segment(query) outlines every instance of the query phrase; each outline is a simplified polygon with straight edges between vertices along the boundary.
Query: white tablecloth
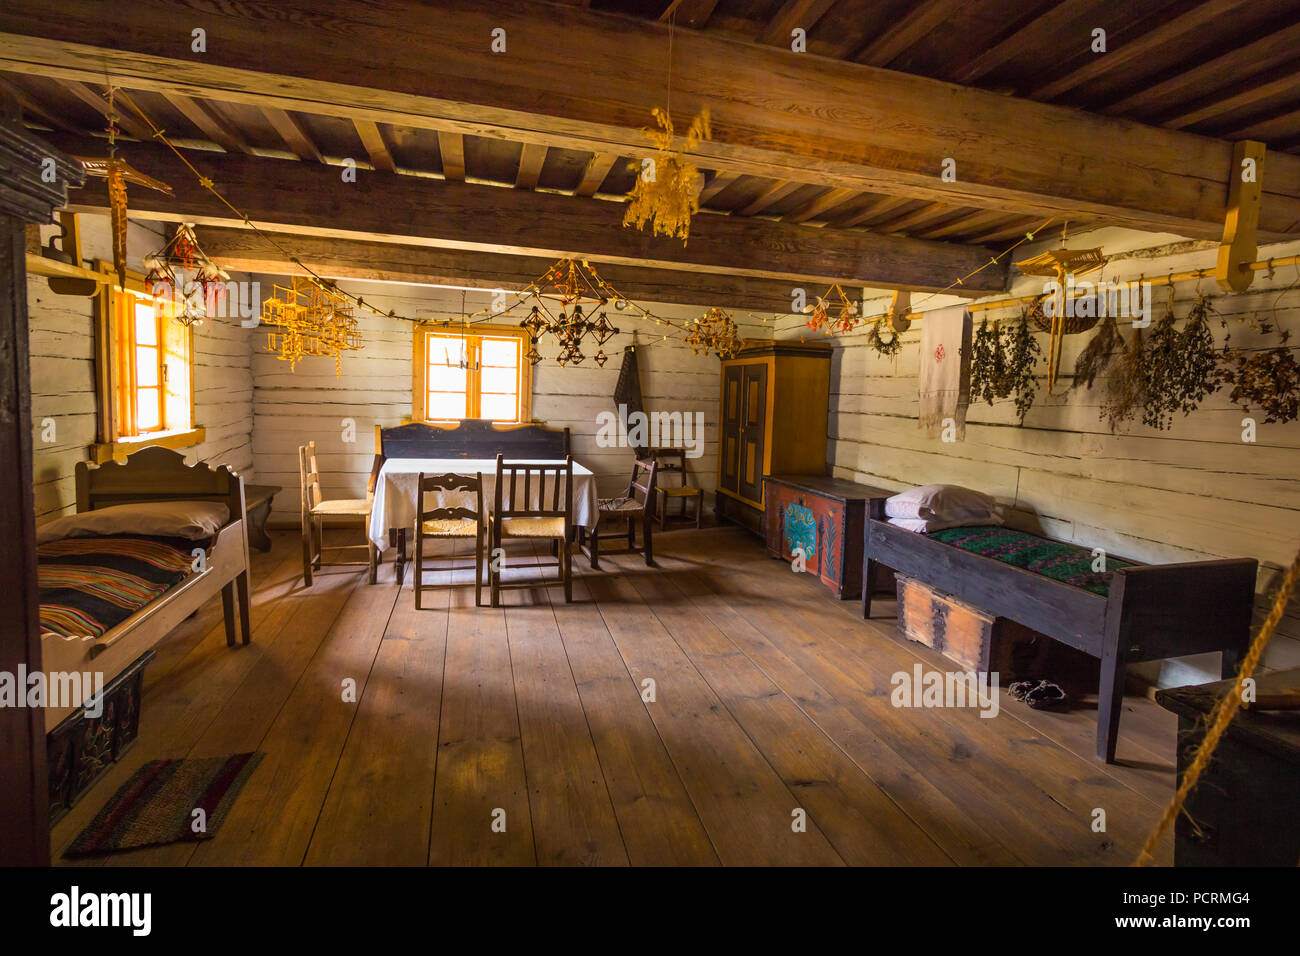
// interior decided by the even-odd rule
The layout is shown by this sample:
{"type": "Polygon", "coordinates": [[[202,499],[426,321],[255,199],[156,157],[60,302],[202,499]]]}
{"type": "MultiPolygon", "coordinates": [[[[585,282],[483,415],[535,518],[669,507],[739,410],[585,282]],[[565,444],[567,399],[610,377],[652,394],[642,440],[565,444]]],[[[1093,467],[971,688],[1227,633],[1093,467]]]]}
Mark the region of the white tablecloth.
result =
{"type": "MultiPolygon", "coordinates": [[[[381,548],[388,547],[388,529],[406,529],[413,534],[416,520],[416,492],[419,474],[434,475],[448,474],[467,475],[482,474],[484,505],[489,512],[495,499],[496,459],[423,459],[395,458],[384,461],[377,478],[369,531],[370,540],[381,548]]],[[[573,490],[571,519],[575,526],[593,527],[599,517],[595,476],[587,468],[574,461],[572,474],[573,490]]],[[[475,495],[462,492],[446,492],[427,502],[431,507],[475,507],[475,495]]],[[[537,504],[536,473],[532,477],[531,494],[537,504]]],[[[539,464],[563,464],[563,461],[539,460],[539,464]]],[[[523,475],[517,477],[517,489],[522,493],[523,475]]],[[[547,481],[547,491],[552,494],[551,481],[547,481]]],[[[546,505],[552,500],[548,494],[546,505]]]]}

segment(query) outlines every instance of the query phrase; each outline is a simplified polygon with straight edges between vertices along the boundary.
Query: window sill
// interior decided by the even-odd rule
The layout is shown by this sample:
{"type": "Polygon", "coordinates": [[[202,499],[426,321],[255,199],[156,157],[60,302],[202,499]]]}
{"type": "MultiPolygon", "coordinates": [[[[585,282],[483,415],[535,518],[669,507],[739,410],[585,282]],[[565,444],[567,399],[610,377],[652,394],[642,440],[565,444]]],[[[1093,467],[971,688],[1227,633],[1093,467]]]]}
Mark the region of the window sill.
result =
{"type": "Polygon", "coordinates": [[[110,443],[98,443],[92,446],[92,458],[97,463],[102,463],[112,460],[122,460],[132,453],[148,446],[158,446],[171,449],[178,449],[192,446],[204,442],[207,434],[202,426],[182,431],[155,432],[140,436],[124,437],[110,443]]]}

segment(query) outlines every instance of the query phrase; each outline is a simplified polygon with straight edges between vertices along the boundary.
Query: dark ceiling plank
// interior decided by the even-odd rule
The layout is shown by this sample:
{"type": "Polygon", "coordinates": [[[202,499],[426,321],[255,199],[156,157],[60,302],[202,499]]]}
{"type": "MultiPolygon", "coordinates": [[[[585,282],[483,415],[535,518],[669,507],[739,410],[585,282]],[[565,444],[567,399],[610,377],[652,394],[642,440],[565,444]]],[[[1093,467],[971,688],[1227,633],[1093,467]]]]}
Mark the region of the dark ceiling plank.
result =
{"type": "Polygon", "coordinates": [[[999,210],[968,210],[966,214],[955,220],[938,226],[916,230],[915,236],[932,240],[942,240],[958,237],[972,236],[991,227],[1004,225],[1013,219],[1018,221],[1022,217],[1013,216],[999,210]]]}
{"type": "Polygon", "coordinates": [[[465,180],[465,168],[463,136],[458,133],[439,130],[437,134],[444,176],[449,180],[460,181],[465,180]]]}
{"type": "Polygon", "coordinates": [[[804,183],[778,181],[764,188],[759,195],[737,212],[740,216],[753,216],[761,214],[770,207],[804,187],[804,183]]]}
{"type": "MultiPolygon", "coordinates": [[[[1047,82],[1027,92],[1028,97],[1038,100],[1052,100],[1090,81],[1098,79],[1108,74],[1114,75],[1134,64],[1138,64],[1147,55],[1201,34],[1203,30],[1242,7],[1255,4],[1258,0],[1205,0],[1200,4],[1177,15],[1163,19],[1147,32],[1131,39],[1126,39],[1111,47],[1106,54],[1097,56],[1071,72],[1053,77],[1047,82]]],[[[1110,38],[1113,45],[1116,38],[1110,38]]]]}
{"type": "MultiPolygon", "coordinates": [[[[553,259],[341,238],[275,233],[276,242],[293,253],[301,262],[327,278],[460,286],[489,289],[520,289],[545,274],[553,259]]],[[[791,282],[719,273],[697,273],[623,265],[598,264],[598,273],[621,293],[639,302],[658,302],[767,311],[789,310],[791,282]]],[[[256,273],[287,274],[299,271],[264,237],[246,228],[200,226],[197,231],[205,251],[226,269],[256,273]]]]}
{"type": "Polygon", "coordinates": [[[782,217],[782,221],[787,222],[800,223],[819,218],[829,211],[850,202],[861,194],[856,190],[841,188],[834,188],[829,190],[792,212],[782,217]]]}
{"type": "MultiPolygon", "coordinates": [[[[59,85],[78,99],[108,118],[110,112],[106,98],[84,83],[74,80],[58,80],[59,85]]],[[[147,141],[153,138],[152,130],[121,106],[116,106],[114,110],[117,126],[122,130],[140,140],[147,141]]]]}
{"type": "Polygon", "coordinates": [[[722,171],[718,171],[709,180],[702,189],[698,199],[701,206],[705,205],[729,186],[736,182],[740,178],[739,174],[722,171]]]}
{"type": "MultiPolygon", "coordinates": [[[[1024,236],[1031,230],[1035,230],[1042,225],[1043,220],[1025,218],[995,227],[978,233],[978,241],[985,244],[1004,243],[1012,239],[1018,239],[1024,236]]],[[[1061,223],[1057,222],[1050,225],[1049,230],[1060,233],[1061,223]]],[[[1071,228],[1084,225],[1085,221],[1070,220],[1071,228]]],[[[1035,233],[1035,238],[1043,238],[1045,233],[1041,231],[1035,233]]]]}
{"type": "Polygon", "coordinates": [[[1126,115],[1138,111],[1164,110],[1172,108],[1215,88],[1225,80],[1269,69],[1292,59],[1300,42],[1300,23],[1293,23],[1285,28],[1265,35],[1251,43],[1235,48],[1157,83],[1143,86],[1128,96],[1101,106],[1101,112],[1114,115],[1126,115]]]}
{"type": "Polygon", "coordinates": [[[252,153],[248,143],[218,115],[216,104],[199,102],[186,95],[173,91],[168,91],[163,93],[167,101],[178,110],[210,140],[229,152],[252,153]]]}
{"type": "Polygon", "coordinates": [[[707,24],[719,0],[672,0],[658,19],[662,22],[669,22],[676,15],[675,21],[677,25],[687,26],[693,29],[703,29],[707,24]]]}
{"type": "Polygon", "coordinates": [[[385,172],[396,172],[396,166],[390,151],[377,124],[372,121],[353,118],[353,124],[374,169],[385,172]]]}
{"type": "Polygon", "coordinates": [[[515,187],[522,189],[536,189],[538,185],[548,150],[546,146],[536,144],[524,143],[522,147],[515,187]]]}
{"type": "Polygon", "coordinates": [[[1160,125],[1178,129],[1195,126],[1234,113],[1243,113],[1251,107],[1275,97],[1293,94],[1300,89],[1300,58],[1280,67],[1268,69],[1265,74],[1257,73],[1226,88],[1217,90],[1194,105],[1187,106],[1173,114],[1160,116],[1160,125]]]}
{"type": "MultiPolygon", "coordinates": [[[[267,6],[223,5],[214,25],[222,40],[197,59],[178,49],[166,25],[190,9],[180,0],[134,0],[110,24],[93,0],[62,0],[58,17],[49,17],[38,0],[9,0],[0,10],[0,68],[90,81],[108,71],[127,88],[185,90],[189,95],[522,142],[634,155],[646,145],[642,130],[654,106],[662,105],[662,88],[644,79],[662,71],[667,30],[662,25],[589,11],[567,10],[561,17],[525,0],[444,0],[436,12],[414,0],[393,0],[382,8],[363,0],[338,0],[324,17],[309,0],[290,0],[267,6]],[[511,41],[530,51],[506,68],[481,52],[482,40],[505,16],[511,25],[511,41]],[[570,50],[617,48],[620,56],[584,60],[582,83],[574,84],[570,50]]],[[[1231,143],[954,86],[921,77],[736,41],[709,31],[683,30],[677,34],[674,103],[682,116],[709,107],[714,135],[691,152],[698,166],[749,175],[1040,216],[1065,215],[1200,238],[1221,238],[1226,209],[1225,172],[1231,164],[1231,143]],[[940,159],[952,155],[959,165],[955,183],[939,180],[940,159]]],[[[1300,229],[1300,159],[1275,154],[1264,190],[1260,229],[1266,237],[1300,229]]]]}
{"type": "Polygon", "coordinates": [[[885,196],[866,206],[850,217],[837,224],[839,228],[851,228],[868,224],[875,220],[879,220],[892,211],[915,202],[914,198],[907,196],[885,196]]]}
{"type": "Polygon", "coordinates": [[[959,10],[968,4],[970,0],[926,0],[917,5],[905,16],[889,29],[883,32],[853,57],[855,62],[878,67],[886,66],[924,37],[946,22],[959,10]]]}
{"type": "Polygon", "coordinates": [[[1225,135],[1229,136],[1235,140],[1254,139],[1270,144],[1270,150],[1286,148],[1286,141],[1292,138],[1300,126],[1300,109],[1292,104],[1266,115],[1243,119],[1239,125],[1225,131],[1225,135]]]}
{"type": "Polygon", "coordinates": [[[301,159],[324,163],[325,159],[306,129],[292,114],[276,107],[260,106],[262,113],[293,152],[301,159]]]}
{"type": "MultiPolygon", "coordinates": [[[[253,222],[294,232],[538,256],[581,255],[593,260],[696,272],[727,271],[764,278],[822,280],[920,288],[942,287],[988,257],[984,248],[876,236],[866,232],[815,228],[733,216],[699,215],[693,219],[689,244],[622,227],[623,203],[601,202],[544,192],[512,189],[379,172],[343,184],[333,168],[289,160],[214,153],[194,154],[201,172],[221,184],[222,194],[253,222]]],[[[233,226],[241,220],[197,181],[170,149],[124,142],[120,152],[133,166],[172,184],[176,197],[133,195],[133,211],[165,219],[233,226]]],[[[76,207],[104,208],[108,197],[102,183],[92,183],[71,198],[76,207]]],[[[52,144],[84,151],[83,139],[49,134],[52,144]]],[[[1000,291],[1004,277],[989,275],[981,291],[1000,291]]]]}
{"type": "Polygon", "coordinates": [[[872,231],[884,234],[895,233],[910,233],[916,227],[938,221],[945,222],[961,214],[961,210],[955,210],[951,205],[935,204],[928,204],[920,208],[872,225],[872,231]]]}
{"type": "Polygon", "coordinates": [[[575,196],[593,197],[618,160],[619,156],[614,152],[598,152],[593,154],[587,163],[581,180],[575,190],[575,196]]]}
{"type": "Polygon", "coordinates": [[[809,31],[834,4],[835,0],[787,0],[757,36],[757,43],[774,44],[789,47],[794,29],[799,28],[809,31]]]}
{"type": "Polygon", "coordinates": [[[0,77],[0,91],[12,98],[19,105],[25,120],[38,122],[53,129],[64,131],[73,131],[74,127],[58,114],[58,111],[32,96],[26,91],[5,77],[0,77]]]}
{"type": "Polygon", "coordinates": [[[1077,5],[1070,0],[1061,0],[1054,6],[992,46],[958,69],[950,78],[954,82],[962,84],[972,84],[1007,63],[1041,38],[1050,38],[1049,42],[1056,42],[1059,31],[1078,15],[1077,5]]]}

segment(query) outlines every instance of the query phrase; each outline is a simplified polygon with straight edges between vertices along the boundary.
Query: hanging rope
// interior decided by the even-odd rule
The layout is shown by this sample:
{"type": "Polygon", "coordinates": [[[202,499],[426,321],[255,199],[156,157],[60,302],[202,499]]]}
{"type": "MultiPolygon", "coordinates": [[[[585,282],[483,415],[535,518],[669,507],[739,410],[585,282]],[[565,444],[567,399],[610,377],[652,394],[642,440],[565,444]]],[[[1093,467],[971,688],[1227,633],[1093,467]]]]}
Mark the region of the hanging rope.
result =
{"type": "Polygon", "coordinates": [[[1173,799],[1148,837],[1134,865],[1145,866],[1154,862],[1153,854],[1165,832],[1183,810],[1186,800],[1207,766],[1221,738],[1241,706],[1244,682],[1252,676],[1265,648],[1281,620],[1294,593],[1300,574],[1300,550],[1282,580],[1270,611],[1242,662],[1234,687],[1216,702],[1208,718],[1208,729],[1191,762],[1183,774],[1183,779],[1173,799]]]}

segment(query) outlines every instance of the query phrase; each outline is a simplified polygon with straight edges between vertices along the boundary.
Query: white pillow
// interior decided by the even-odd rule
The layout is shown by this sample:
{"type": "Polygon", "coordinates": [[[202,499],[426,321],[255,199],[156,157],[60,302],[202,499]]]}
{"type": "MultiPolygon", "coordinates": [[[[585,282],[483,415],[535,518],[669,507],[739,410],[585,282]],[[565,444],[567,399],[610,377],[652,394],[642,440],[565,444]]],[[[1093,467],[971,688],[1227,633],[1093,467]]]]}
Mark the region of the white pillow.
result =
{"type": "Polygon", "coordinates": [[[184,500],[123,504],[62,517],[37,527],[38,544],[70,537],[93,537],[126,534],[183,538],[193,540],[209,538],[229,520],[229,509],[226,504],[218,502],[184,500]]]}
{"type": "Polygon", "coordinates": [[[932,484],[911,489],[886,499],[884,512],[888,518],[930,519],[942,522],[968,523],[998,515],[994,498],[958,485],[932,484]]]}
{"type": "Polygon", "coordinates": [[[957,527],[1001,525],[1004,519],[995,514],[983,518],[941,521],[937,519],[913,518],[887,518],[887,523],[905,530],[920,533],[925,533],[957,527]]]}

